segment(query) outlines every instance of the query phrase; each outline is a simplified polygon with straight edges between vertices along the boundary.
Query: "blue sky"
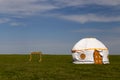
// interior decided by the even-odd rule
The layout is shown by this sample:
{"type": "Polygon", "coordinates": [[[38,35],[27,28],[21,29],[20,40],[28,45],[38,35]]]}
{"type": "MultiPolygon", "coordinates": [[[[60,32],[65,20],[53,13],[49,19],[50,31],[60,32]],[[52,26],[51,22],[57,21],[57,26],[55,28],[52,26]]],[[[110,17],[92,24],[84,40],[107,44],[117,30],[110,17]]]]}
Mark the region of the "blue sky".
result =
{"type": "Polygon", "coordinates": [[[16,54],[20,54],[29,53],[32,51],[42,51],[43,53],[50,54],[71,54],[71,52],[70,52],[72,48],[76,42],[83,38],[90,37],[95,37],[104,43],[108,48],[110,52],[110,54],[120,54],[119,47],[120,49],[120,0],[0,0],[0,53],[3,54],[11,54],[9,53],[16,54]]]}

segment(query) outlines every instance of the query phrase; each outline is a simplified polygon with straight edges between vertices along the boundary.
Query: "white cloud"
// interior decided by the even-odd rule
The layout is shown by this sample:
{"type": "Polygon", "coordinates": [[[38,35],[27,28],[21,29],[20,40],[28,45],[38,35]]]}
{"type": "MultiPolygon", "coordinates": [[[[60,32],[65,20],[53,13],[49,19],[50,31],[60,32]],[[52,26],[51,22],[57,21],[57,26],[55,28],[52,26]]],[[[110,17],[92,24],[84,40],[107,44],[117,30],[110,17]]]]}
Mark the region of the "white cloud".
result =
{"type": "Polygon", "coordinates": [[[8,18],[0,18],[0,24],[4,24],[7,23],[12,26],[24,26],[25,24],[18,22],[14,22],[12,19],[8,18]]]}
{"type": "Polygon", "coordinates": [[[24,24],[23,23],[15,22],[11,22],[10,25],[13,26],[24,26],[24,24]]]}
{"type": "MultiPolygon", "coordinates": [[[[50,10],[56,10],[54,9],[62,8],[68,6],[82,6],[90,4],[100,5],[104,5],[115,6],[120,5],[120,0],[51,0],[55,3],[53,3],[48,0],[0,0],[0,13],[3,14],[11,14],[15,16],[23,16],[30,15],[43,14],[41,13],[46,12],[50,10]]],[[[98,15],[93,14],[79,15],[62,15],[61,13],[60,18],[62,18],[68,20],[74,21],[82,23],[91,22],[105,22],[120,21],[120,16],[116,17],[109,17],[98,15]]],[[[4,20],[0,20],[0,23],[3,23],[9,20],[5,19],[2,19],[4,20]]],[[[51,14],[56,14],[54,13],[49,14],[48,12],[48,15],[51,16],[51,14]]]]}
{"type": "Polygon", "coordinates": [[[79,6],[77,7],[91,4],[99,5],[103,5],[107,6],[105,5],[111,6],[115,6],[120,5],[120,0],[53,0],[53,3],[48,0],[0,0],[0,13],[11,14],[31,15],[36,14],[38,12],[42,13],[43,12],[56,9],[58,8],[62,8],[68,6],[79,6]]]}
{"type": "Polygon", "coordinates": [[[91,4],[100,5],[111,6],[115,6],[120,5],[120,0],[53,0],[57,2],[55,3],[60,6],[79,6],[77,5],[82,6],[91,4]]]}
{"type": "Polygon", "coordinates": [[[25,15],[30,15],[34,14],[38,12],[42,12],[50,10],[57,8],[56,7],[50,4],[46,3],[42,3],[42,2],[38,4],[36,4],[38,0],[0,0],[0,13],[13,14],[17,14],[22,15],[20,14],[25,15]]]}
{"type": "Polygon", "coordinates": [[[9,22],[10,20],[11,19],[5,18],[0,18],[0,24],[9,22]]]}
{"type": "Polygon", "coordinates": [[[105,5],[111,6],[115,6],[120,5],[120,0],[95,0],[91,1],[95,4],[100,5],[104,5],[107,6],[105,5]]]}
{"type": "Polygon", "coordinates": [[[75,21],[80,23],[93,22],[109,22],[120,21],[120,16],[115,17],[113,16],[108,16],[110,17],[100,15],[92,14],[87,14],[83,15],[61,15],[60,17],[67,20],[75,21]]]}

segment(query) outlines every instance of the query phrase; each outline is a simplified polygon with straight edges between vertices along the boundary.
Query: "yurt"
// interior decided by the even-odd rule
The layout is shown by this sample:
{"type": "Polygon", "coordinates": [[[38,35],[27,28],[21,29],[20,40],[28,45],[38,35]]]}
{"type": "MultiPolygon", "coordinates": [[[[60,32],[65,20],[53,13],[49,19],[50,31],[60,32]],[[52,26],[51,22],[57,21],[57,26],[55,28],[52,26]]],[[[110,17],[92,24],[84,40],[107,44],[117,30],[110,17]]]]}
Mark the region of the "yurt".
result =
{"type": "Polygon", "coordinates": [[[73,63],[78,64],[109,64],[108,54],[109,54],[108,48],[100,41],[98,39],[94,38],[84,38],[82,39],[76,43],[72,49],[72,51],[73,63]]]}

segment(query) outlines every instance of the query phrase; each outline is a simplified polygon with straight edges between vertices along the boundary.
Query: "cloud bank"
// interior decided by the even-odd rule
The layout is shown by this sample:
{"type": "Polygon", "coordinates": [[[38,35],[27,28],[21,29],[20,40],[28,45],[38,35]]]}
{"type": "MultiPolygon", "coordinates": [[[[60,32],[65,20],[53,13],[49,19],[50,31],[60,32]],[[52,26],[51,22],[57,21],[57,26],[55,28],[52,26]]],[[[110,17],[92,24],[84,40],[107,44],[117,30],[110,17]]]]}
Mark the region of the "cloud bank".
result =
{"type": "MultiPolygon", "coordinates": [[[[53,13],[49,11],[62,9],[68,7],[82,7],[90,5],[109,6],[108,7],[118,6],[117,7],[118,11],[120,8],[120,0],[50,0],[52,1],[46,0],[0,0],[0,14],[4,14],[13,16],[17,15],[15,16],[24,16],[24,17],[28,16],[43,15],[48,14],[46,15],[57,14],[53,16],[55,17],[62,18],[62,19],[74,21],[81,23],[92,22],[111,22],[120,21],[120,15],[116,16],[110,15],[112,16],[99,15],[96,13],[89,13],[82,15],[84,14],[79,14],[79,15],[77,14],[67,15],[60,13],[62,14],[53,13]],[[58,17],[59,14],[62,17],[58,17]]],[[[1,20],[3,19],[0,19],[0,23],[8,22],[8,20],[7,19],[1,20]]]]}
{"type": "Polygon", "coordinates": [[[112,16],[108,17],[100,15],[91,14],[88,14],[84,15],[63,15],[60,17],[68,20],[75,21],[80,23],[93,22],[113,22],[120,21],[120,16],[116,17],[112,16]]]}

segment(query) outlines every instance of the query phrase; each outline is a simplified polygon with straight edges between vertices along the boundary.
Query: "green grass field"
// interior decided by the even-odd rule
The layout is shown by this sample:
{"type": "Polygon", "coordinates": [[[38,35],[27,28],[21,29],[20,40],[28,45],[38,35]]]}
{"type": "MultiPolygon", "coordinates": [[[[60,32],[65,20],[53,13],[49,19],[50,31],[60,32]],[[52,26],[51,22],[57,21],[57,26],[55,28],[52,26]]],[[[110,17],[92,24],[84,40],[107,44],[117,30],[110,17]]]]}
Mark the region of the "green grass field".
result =
{"type": "Polygon", "coordinates": [[[0,80],[120,80],[120,56],[118,55],[112,55],[108,58],[110,58],[110,64],[104,65],[86,64],[74,64],[72,63],[72,59],[71,55],[43,55],[42,58],[43,59],[42,62],[39,63],[35,58],[34,61],[30,62],[29,61],[29,55],[0,55],[0,80]]]}

